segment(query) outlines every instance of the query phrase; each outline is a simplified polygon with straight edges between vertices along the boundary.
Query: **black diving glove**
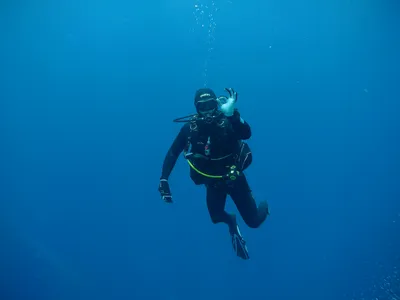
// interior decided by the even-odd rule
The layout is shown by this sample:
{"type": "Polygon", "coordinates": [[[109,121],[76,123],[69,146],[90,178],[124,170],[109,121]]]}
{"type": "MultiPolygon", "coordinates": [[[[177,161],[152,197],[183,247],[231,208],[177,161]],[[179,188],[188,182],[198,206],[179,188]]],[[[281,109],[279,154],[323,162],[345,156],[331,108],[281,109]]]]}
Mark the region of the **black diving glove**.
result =
{"type": "Polygon", "coordinates": [[[161,198],[167,203],[172,203],[172,195],[170,189],[169,184],[167,179],[161,179],[159,184],[159,188],[158,189],[161,195],[161,198]]]}

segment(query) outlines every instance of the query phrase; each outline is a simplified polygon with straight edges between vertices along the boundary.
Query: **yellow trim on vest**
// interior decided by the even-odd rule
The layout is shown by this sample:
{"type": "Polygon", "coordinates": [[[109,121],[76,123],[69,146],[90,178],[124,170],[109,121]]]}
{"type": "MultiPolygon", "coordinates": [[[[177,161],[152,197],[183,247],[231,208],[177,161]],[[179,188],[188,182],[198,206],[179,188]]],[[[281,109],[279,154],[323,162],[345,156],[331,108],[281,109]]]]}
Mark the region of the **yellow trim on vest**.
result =
{"type": "Polygon", "coordinates": [[[209,178],[218,179],[222,179],[223,177],[224,176],[216,175],[211,175],[204,173],[199,170],[191,163],[189,159],[187,159],[187,161],[190,167],[194,170],[201,175],[202,175],[209,178]]]}

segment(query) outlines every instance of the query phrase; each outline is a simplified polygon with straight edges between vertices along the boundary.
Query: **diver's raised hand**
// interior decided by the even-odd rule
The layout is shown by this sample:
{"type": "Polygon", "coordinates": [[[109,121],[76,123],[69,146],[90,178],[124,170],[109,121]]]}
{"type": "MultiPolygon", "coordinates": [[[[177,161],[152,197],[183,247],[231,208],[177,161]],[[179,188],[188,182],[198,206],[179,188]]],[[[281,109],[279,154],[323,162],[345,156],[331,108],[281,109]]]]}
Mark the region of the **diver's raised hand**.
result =
{"type": "Polygon", "coordinates": [[[224,89],[228,92],[229,96],[230,97],[226,98],[225,103],[221,104],[220,110],[228,117],[232,116],[234,113],[235,104],[237,101],[238,94],[232,89],[234,88],[226,88],[224,89]]]}
{"type": "Polygon", "coordinates": [[[238,94],[233,88],[225,88],[225,89],[228,93],[229,94],[229,98],[227,99],[231,98],[234,102],[235,103],[237,102],[238,94]]]}
{"type": "Polygon", "coordinates": [[[172,195],[170,189],[169,184],[167,179],[161,179],[159,185],[158,189],[160,193],[162,199],[167,203],[172,203],[172,195]]]}

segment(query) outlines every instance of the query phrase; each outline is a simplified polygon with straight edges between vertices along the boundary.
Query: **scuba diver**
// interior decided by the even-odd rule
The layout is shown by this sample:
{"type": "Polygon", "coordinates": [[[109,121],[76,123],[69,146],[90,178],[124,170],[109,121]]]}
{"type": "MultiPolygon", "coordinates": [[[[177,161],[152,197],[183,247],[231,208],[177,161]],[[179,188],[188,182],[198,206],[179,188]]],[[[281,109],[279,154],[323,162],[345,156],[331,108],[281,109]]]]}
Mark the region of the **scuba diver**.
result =
{"type": "Polygon", "coordinates": [[[196,91],[194,102],[197,113],[186,117],[175,119],[174,122],[181,122],[185,123],[168,151],[163,163],[162,172],[158,189],[163,200],[168,203],[173,203],[168,179],[174,167],[179,156],[182,152],[190,167],[190,176],[195,185],[206,185],[206,201],[211,220],[215,224],[223,222],[228,225],[234,251],[241,259],[249,259],[248,249],[239,229],[236,219],[236,215],[225,211],[226,198],[229,195],[235,204],[244,222],[251,228],[258,228],[265,220],[269,214],[268,203],[264,201],[257,205],[243,171],[252,163],[252,154],[248,145],[244,140],[251,138],[251,129],[248,123],[242,119],[238,110],[234,108],[238,95],[232,88],[225,88],[230,97],[223,96],[219,97],[209,88],[203,88],[196,91]]]}

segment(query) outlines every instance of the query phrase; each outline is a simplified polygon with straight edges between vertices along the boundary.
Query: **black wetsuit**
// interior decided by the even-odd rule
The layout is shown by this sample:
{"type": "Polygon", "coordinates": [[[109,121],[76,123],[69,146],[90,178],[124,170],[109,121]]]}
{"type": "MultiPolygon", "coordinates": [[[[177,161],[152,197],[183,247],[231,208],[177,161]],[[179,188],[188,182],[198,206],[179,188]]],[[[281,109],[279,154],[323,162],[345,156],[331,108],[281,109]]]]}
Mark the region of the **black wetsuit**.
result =
{"type": "Polygon", "coordinates": [[[165,158],[162,171],[161,179],[168,179],[180,154],[190,145],[192,149],[191,152],[204,158],[196,159],[191,161],[201,173],[226,175],[228,171],[227,167],[237,165],[242,174],[233,181],[229,181],[222,179],[211,179],[201,175],[192,168],[190,174],[193,181],[197,184],[205,184],[207,191],[207,206],[213,223],[223,222],[227,224],[231,227],[235,225],[235,218],[230,214],[225,211],[225,206],[227,195],[230,195],[243,219],[248,226],[252,228],[259,227],[266,217],[264,209],[264,213],[258,208],[246,178],[242,171],[250,165],[252,157],[247,144],[242,141],[251,138],[251,129],[248,123],[241,119],[238,111],[236,110],[233,116],[228,118],[224,116],[217,124],[209,125],[202,125],[201,122],[187,123],[182,127],[178,135],[175,139],[165,158]],[[206,146],[209,141],[210,154],[206,155],[206,146]]]}

